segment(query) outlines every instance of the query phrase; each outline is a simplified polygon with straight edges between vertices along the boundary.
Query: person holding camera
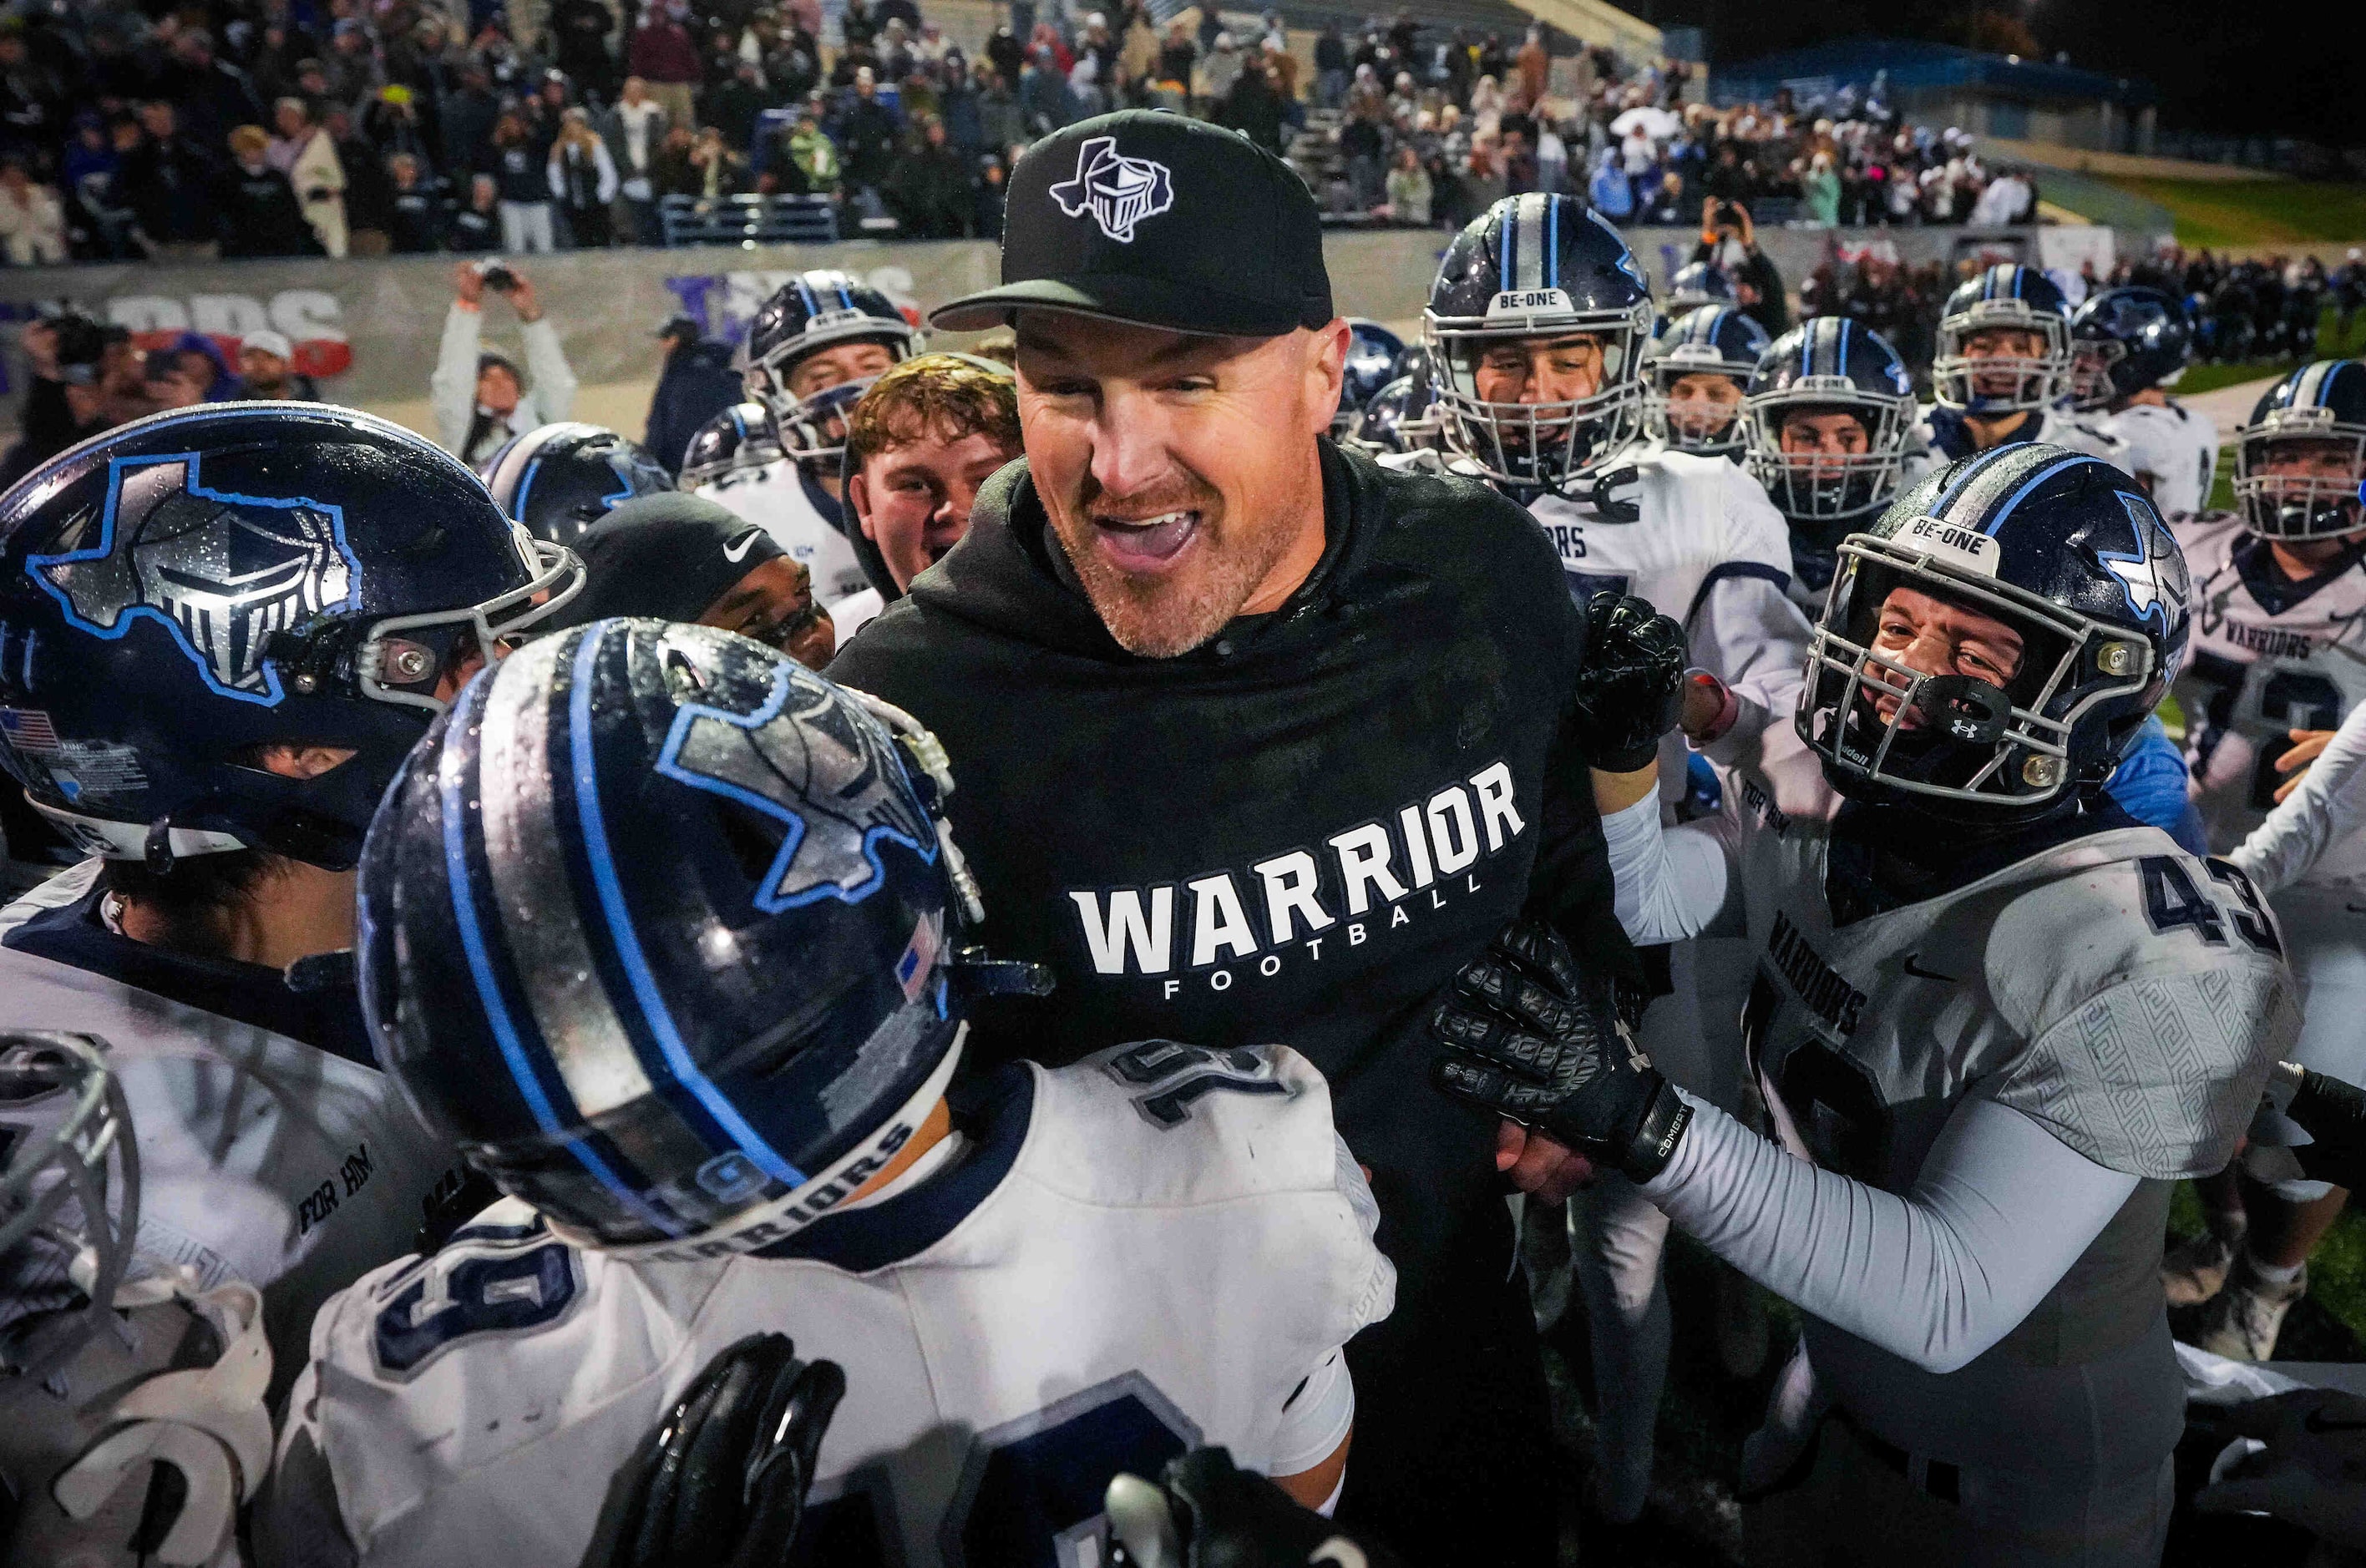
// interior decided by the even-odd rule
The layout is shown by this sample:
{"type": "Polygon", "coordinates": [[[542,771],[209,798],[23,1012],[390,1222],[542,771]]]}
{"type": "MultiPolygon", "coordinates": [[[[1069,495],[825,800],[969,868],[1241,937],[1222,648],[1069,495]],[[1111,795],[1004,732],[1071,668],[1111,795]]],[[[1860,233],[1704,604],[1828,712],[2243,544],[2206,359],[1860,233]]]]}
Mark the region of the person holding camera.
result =
{"type": "Polygon", "coordinates": [[[1711,196],[1703,203],[1701,238],[1688,261],[1718,264],[1734,282],[1736,308],[1755,320],[1772,336],[1779,336],[1790,327],[1786,295],[1779,270],[1757,245],[1751,214],[1741,202],[1711,196]]]}
{"type": "Polygon", "coordinates": [[[570,417],[578,384],[555,330],[544,316],[534,285],[523,272],[499,258],[461,263],[456,270],[456,297],[448,313],[431,390],[439,442],[464,462],[475,465],[512,436],[570,417]],[[526,374],[512,359],[482,349],[482,308],[487,293],[509,299],[519,319],[526,374]]]}

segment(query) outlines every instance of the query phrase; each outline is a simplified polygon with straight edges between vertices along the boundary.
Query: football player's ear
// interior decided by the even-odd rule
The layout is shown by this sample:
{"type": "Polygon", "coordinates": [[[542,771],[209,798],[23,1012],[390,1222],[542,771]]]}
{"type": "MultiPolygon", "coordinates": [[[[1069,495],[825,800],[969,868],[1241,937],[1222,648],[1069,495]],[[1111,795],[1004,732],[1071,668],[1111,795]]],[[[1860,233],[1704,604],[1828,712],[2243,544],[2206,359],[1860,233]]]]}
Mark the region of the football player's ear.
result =
{"type": "Polygon", "coordinates": [[[1352,331],[1345,319],[1335,317],[1328,324],[1306,333],[1306,414],[1309,433],[1318,434],[1329,431],[1344,394],[1344,364],[1352,342],[1352,331]]]}

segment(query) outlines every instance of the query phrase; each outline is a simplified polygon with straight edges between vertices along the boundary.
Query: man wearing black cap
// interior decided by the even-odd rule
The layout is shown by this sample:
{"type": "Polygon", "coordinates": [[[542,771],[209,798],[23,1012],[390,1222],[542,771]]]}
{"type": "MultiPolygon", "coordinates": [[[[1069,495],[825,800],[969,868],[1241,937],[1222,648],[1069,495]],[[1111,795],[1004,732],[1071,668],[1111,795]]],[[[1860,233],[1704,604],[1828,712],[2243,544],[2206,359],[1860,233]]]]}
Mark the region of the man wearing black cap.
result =
{"type": "Polygon", "coordinates": [[[707,341],[698,319],[679,312],[663,322],[655,335],[665,359],[648,415],[644,443],[668,473],[678,477],[686,447],[702,428],[743,398],[739,375],[732,368],[730,346],[707,341]]]}
{"type": "Polygon", "coordinates": [[[835,632],[828,612],[815,603],[809,572],[763,532],[710,499],[677,493],[659,493],[624,501],[592,525],[571,545],[583,561],[586,579],[580,594],[552,618],[554,628],[580,625],[612,617],[643,617],[716,627],[751,637],[815,669],[827,665],[835,647],[835,632]]]}
{"type": "MultiPolygon", "coordinates": [[[[1461,965],[1523,909],[1552,921],[1592,964],[1620,970],[1634,961],[1617,926],[1583,767],[1633,750],[1594,744],[1617,705],[1581,675],[1590,627],[1555,576],[1553,548],[1522,511],[1475,485],[1385,472],[1328,442],[1350,331],[1333,309],[1314,202],[1290,167],[1231,132],[1166,114],[1130,111],[1083,121],[1035,144],[1012,174],[1000,286],[939,309],[934,324],[961,330],[1016,323],[1024,455],[981,490],[967,535],[831,666],[831,676],[907,708],[944,740],[960,782],[951,806],[961,844],[994,896],[985,942],[1056,970],[1052,996],[974,1014],[973,1058],[1069,1060],[1114,1041],[1159,1036],[1207,1047],[1286,1042],[1327,1074],[1346,1147],[1372,1173],[1383,1248],[1401,1271],[1396,1312],[1349,1344],[1359,1406],[1342,1518],[1435,1562],[1550,1562],[1556,1540],[1556,1477],[1535,1328],[1515,1273],[1501,1171],[1550,1194],[1573,1175],[1560,1152],[1436,1093],[1427,1025],[1461,965]]],[[[1216,1064],[1193,1093],[1242,1088],[1216,1064]]]]}

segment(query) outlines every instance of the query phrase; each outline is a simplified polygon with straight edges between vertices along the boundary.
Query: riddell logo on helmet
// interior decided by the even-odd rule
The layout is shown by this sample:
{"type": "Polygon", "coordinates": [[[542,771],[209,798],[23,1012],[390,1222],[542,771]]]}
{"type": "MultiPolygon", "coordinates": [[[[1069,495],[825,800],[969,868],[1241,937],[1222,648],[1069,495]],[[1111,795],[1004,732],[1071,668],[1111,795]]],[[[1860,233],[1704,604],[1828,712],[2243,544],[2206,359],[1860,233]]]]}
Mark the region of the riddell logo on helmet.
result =
{"type": "Polygon", "coordinates": [[[1075,175],[1050,187],[1049,194],[1065,216],[1076,218],[1088,213],[1106,237],[1120,243],[1132,243],[1139,222],[1171,209],[1174,200],[1170,170],[1161,162],[1118,153],[1114,137],[1093,137],[1081,144],[1075,175]]]}

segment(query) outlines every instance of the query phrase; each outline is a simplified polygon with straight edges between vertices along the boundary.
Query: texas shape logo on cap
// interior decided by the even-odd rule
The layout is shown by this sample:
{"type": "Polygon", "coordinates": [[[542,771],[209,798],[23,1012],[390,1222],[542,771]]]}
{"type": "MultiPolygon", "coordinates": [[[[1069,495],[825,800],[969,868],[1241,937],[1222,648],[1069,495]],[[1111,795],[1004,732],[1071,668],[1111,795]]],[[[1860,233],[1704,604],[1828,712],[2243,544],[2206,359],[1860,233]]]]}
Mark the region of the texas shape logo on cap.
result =
{"type": "Polygon", "coordinates": [[[1088,211],[1104,234],[1119,243],[1132,243],[1138,222],[1168,210],[1174,203],[1170,170],[1161,162],[1118,153],[1113,136],[1087,138],[1081,145],[1076,174],[1071,179],[1052,185],[1049,193],[1065,216],[1076,218],[1088,211]]]}

